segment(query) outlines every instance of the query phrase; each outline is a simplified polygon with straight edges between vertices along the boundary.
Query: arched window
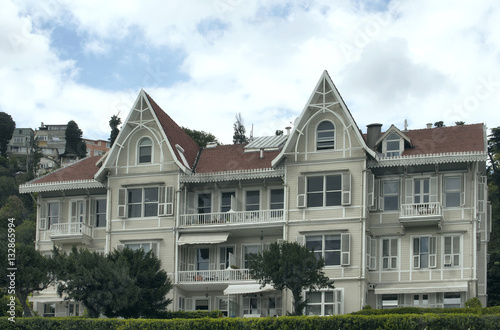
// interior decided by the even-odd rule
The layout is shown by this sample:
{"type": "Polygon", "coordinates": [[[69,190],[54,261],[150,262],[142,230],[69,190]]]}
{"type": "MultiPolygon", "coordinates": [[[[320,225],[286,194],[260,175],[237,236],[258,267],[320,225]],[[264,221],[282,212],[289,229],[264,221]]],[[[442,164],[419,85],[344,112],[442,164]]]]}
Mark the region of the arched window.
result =
{"type": "Polygon", "coordinates": [[[317,130],[317,138],[316,142],[317,150],[334,149],[335,145],[335,128],[332,122],[328,121],[323,121],[318,125],[317,130]]]}
{"type": "Polygon", "coordinates": [[[138,156],[139,154],[138,161],[140,163],[150,163],[152,158],[152,143],[150,139],[148,138],[144,138],[139,142],[138,149],[138,156]]]}

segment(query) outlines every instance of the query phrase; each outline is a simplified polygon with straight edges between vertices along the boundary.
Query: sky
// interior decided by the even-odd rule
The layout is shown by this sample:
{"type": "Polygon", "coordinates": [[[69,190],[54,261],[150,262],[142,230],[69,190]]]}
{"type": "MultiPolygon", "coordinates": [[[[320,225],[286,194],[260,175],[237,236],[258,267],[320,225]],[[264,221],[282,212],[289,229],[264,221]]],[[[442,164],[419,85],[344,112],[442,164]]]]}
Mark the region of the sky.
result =
{"type": "Polygon", "coordinates": [[[426,124],[443,120],[448,127],[461,120],[467,124],[484,123],[490,128],[500,126],[500,2],[495,0],[385,0],[286,1],[278,0],[192,0],[188,1],[132,0],[0,0],[0,110],[12,115],[17,127],[39,128],[40,124],[64,124],[74,119],[82,130],[84,139],[109,139],[109,120],[114,114],[125,120],[142,87],[180,126],[212,133],[224,144],[231,144],[236,114],[241,113],[248,135],[253,128],[253,136],[274,135],[275,131],[289,126],[301,113],[323,72],[327,70],[362,132],[369,123],[383,123],[386,130],[392,123],[402,130],[406,119],[409,129],[424,128],[426,124]]]}

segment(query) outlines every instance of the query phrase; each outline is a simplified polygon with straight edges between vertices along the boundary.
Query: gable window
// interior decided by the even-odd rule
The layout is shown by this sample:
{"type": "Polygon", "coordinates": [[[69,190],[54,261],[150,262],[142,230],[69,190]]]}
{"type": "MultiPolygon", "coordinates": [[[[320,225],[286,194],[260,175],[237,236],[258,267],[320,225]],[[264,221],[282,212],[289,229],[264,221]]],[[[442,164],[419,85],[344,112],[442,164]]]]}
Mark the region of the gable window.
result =
{"type": "Polygon", "coordinates": [[[459,234],[454,236],[444,236],[444,267],[456,267],[460,266],[460,238],[459,234]]]}
{"type": "Polygon", "coordinates": [[[385,139],[384,145],[385,147],[385,156],[388,157],[395,157],[400,156],[402,150],[401,145],[402,140],[400,136],[399,135],[394,133],[390,133],[385,139]]]}
{"type": "Polygon", "coordinates": [[[158,215],[158,188],[138,188],[134,189],[128,189],[128,216],[133,218],[134,217],[150,217],[158,215]]]}
{"type": "Polygon", "coordinates": [[[306,236],[306,247],[310,250],[314,252],[318,260],[321,256],[325,261],[325,266],[329,266],[350,265],[350,247],[349,236],[348,232],[343,234],[323,235],[306,236]]]}
{"type": "Polygon", "coordinates": [[[445,177],[444,189],[445,191],[445,203],[446,207],[457,207],[461,206],[462,185],[462,181],[460,176],[451,176],[449,177],[445,177]]]}
{"type": "Polygon", "coordinates": [[[398,238],[388,238],[386,239],[382,239],[382,267],[384,270],[389,269],[397,269],[398,253],[398,238]]]}
{"type": "Polygon", "coordinates": [[[144,138],[139,142],[138,151],[139,156],[137,161],[141,164],[142,163],[151,163],[152,155],[152,143],[150,139],[148,138],[144,138]]]}
{"type": "Polygon", "coordinates": [[[436,268],[436,261],[437,237],[419,237],[413,238],[413,268],[421,269],[430,268],[436,268]]]}
{"type": "Polygon", "coordinates": [[[335,149],[335,128],[333,124],[329,121],[323,121],[318,125],[317,130],[317,135],[316,146],[317,150],[335,149]]]}
{"type": "Polygon", "coordinates": [[[384,181],[382,186],[383,202],[383,209],[386,210],[398,210],[399,208],[399,180],[393,180],[391,181],[384,181]]]}

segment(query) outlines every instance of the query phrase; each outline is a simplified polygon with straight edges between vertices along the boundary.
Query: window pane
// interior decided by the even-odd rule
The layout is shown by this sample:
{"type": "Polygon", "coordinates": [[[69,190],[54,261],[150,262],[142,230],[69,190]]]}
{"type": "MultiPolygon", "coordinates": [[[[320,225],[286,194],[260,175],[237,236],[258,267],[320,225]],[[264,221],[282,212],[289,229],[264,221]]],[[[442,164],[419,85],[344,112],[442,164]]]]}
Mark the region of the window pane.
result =
{"type": "Polygon", "coordinates": [[[139,163],[146,163],[151,162],[152,149],[151,146],[141,146],[139,149],[139,163]]]}
{"type": "Polygon", "coordinates": [[[451,252],[451,244],[452,240],[451,237],[445,237],[444,245],[445,243],[444,251],[445,249],[444,253],[446,254],[450,254],[451,252]]]}
{"type": "Polygon", "coordinates": [[[398,141],[388,141],[387,144],[387,151],[392,151],[397,150],[395,151],[399,150],[399,148],[400,142],[398,141]]]}
{"type": "Polygon", "coordinates": [[[323,205],[323,193],[308,193],[307,198],[307,206],[310,207],[322,207],[323,205]]]}
{"type": "Polygon", "coordinates": [[[145,204],[145,213],[144,215],[145,217],[156,216],[158,215],[158,204],[153,203],[151,204],[145,204]]]}
{"type": "Polygon", "coordinates": [[[391,256],[397,256],[397,243],[398,243],[397,239],[391,239],[391,256]]]}
{"type": "Polygon", "coordinates": [[[335,251],[333,252],[325,252],[325,265],[340,265],[340,251],[335,251]]]}
{"type": "Polygon", "coordinates": [[[284,190],[282,189],[272,189],[270,193],[271,193],[270,201],[271,205],[270,204],[271,209],[283,209],[284,207],[284,190]]]}
{"type": "Polygon", "coordinates": [[[308,303],[321,303],[321,292],[308,292],[307,295],[307,299],[308,303]]]}
{"type": "Polygon", "coordinates": [[[308,177],[307,180],[308,181],[307,186],[307,191],[310,192],[315,192],[319,191],[322,192],[323,190],[323,177],[308,177]]]}
{"type": "Polygon", "coordinates": [[[142,201],[142,189],[129,189],[128,192],[128,202],[131,203],[141,203],[142,201]]]}
{"type": "Polygon", "coordinates": [[[384,257],[389,256],[389,240],[385,239],[382,242],[382,253],[384,257]]]}
{"type": "Polygon", "coordinates": [[[146,203],[151,202],[158,202],[158,188],[146,188],[144,189],[145,195],[145,201],[146,203]]]}
{"type": "Polygon", "coordinates": [[[331,122],[327,121],[323,121],[323,122],[319,124],[317,129],[318,131],[329,130],[333,130],[334,128],[333,124],[331,122]]]}
{"type": "Polygon", "coordinates": [[[312,316],[313,315],[321,315],[321,305],[308,305],[306,308],[306,315],[312,316]]]}
{"type": "Polygon", "coordinates": [[[259,199],[260,193],[259,191],[247,191],[246,194],[246,203],[249,204],[257,204],[259,203],[259,199]]]}
{"type": "Polygon", "coordinates": [[[341,193],[340,191],[338,192],[330,192],[326,193],[326,206],[336,206],[341,205],[341,193]]]}
{"type": "Polygon", "coordinates": [[[399,199],[398,196],[386,196],[384,199],[384,210],[398,210],[399,199]]]}
{"type": "Polygon", "coordinates": [[[340,235],[329,235],[325,236],[325,250],[340,250],[341,239],[340,235]]]}
{"type": "Polygon", "coordinates": [[[322,250],[322,236],[307,236],[306,239],[306,246],[309,250],[320,251],[322,250]]]}
{"type": "Polygon", "coordinates": [[[341,175],[335,175],[331,176],[326,176],[326,189],[327,191],[336,190],[342,190],[342,188],[341,175]]]}
{"type": "Polygon", "coordinates": [[[446,206],[449,207],[456,207],[460,206],[460,192],[449,192],[447,193],[446,194],[446,206]]]}
{"type": "Polygon", "coordinates": [[[223,192],[221,195],[221,212],[226,212],[230,210],[231,208],[231,197],[234,196],[235,196],[235,192],[223,192]]]}
{"type": "Polygon", "coordinates": [[[324,315],[334,315],[334,306],[333,304],[329,304],[324,306],[324,315]]]}
{"type": "Polygon", "coordinates": [[[326,303],[333,302],[334,302],[334,296],[333,292],[324,292],[325,300],[326,303]]]}
{"type": "Polygon", "coordinates": [[[458,236],[454,236],[453,239],[453,253],[459,253],[460,251],[460,237],[458,236]]]}
{"type": "Polygon", "coordinates": [[[445,180],[445,190],[448,191],[460,191],[461,187],[461,181],[460,177],[447,177],[445,180]]]}
{"type": "Polygon", "coordinates": [[[386,138],[386,140],[398,140],[400,139],[399,135],[395,134],[396,133],[393,133],[389,134],[386,138]]]}
{"type": "Polygon", "coordinates": [[[399,192],[399,182],[397,181],[384,181],[384,195],[391,194],[398,194],[399,192]]]}
{"type": "Polygon", "coordinates": [[[132,204],[128,206],[128,217],[140,217],[141,215],[141,211],[142,205],[140,204],[132,204]]]}

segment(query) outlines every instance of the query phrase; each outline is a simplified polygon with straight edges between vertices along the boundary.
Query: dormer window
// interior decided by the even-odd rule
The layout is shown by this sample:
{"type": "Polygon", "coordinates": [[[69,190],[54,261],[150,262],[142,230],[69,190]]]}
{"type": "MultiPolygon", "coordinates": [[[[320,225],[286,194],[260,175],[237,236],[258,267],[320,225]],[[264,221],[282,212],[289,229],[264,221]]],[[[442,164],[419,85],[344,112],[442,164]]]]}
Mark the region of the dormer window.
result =
{"type": "Polygon", "coordinates": [[[386,138],[384,142],[384,153],[386,157],[396,157],[401,155],[403,148],[402,149],[403,141],[403,140],[398,134],[394,133],[390,133],[386,138]]]}
{"type": "Polygon", "coordinates": [[[317,130],[317,140],[316,142],[317,150],[334,149],[335,145],[335,128],[332,122],[328,121],[323,121],[318,125],[317,130]]]}
{"type": "Polygon", "coordinates": [[[150,139],[148,138],[143,138],[139,143],[138,148],[138,152],[139,158],[138,156],[138,161],[140,164],[145,163],[151,163],[152,155],[152,143],[150,139]]]}

